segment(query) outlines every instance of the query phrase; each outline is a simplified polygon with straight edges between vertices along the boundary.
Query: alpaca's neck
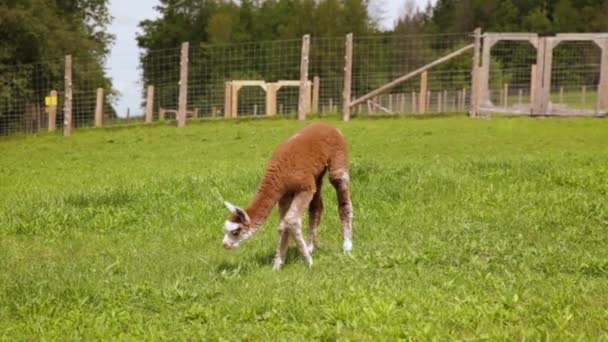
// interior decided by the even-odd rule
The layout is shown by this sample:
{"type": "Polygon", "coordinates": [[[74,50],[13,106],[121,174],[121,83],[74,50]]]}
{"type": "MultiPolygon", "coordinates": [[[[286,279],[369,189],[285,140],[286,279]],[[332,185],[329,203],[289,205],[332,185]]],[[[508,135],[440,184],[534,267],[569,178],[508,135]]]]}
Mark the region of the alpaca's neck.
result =
{"type": "Polygon", "coordinates": [[[274,206],[278,200],[279,195],[278,192],[266,178],[262,182],[249,206],[247,207],[246,211],[251,221],[251,226],[253,230],[257,230],[266,220],[270,214],[274,206]]]}

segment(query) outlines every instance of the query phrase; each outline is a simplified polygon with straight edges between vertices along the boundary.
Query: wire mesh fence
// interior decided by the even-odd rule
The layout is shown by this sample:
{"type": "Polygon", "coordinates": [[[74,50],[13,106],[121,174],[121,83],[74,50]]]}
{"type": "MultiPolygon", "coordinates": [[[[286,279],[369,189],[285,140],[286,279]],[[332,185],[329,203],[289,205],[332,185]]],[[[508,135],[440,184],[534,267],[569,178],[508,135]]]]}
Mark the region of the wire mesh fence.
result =
{"type": "MultiPolygon", "coordinates": [[[[299,39],[219,45],[191,45],[185,57],[180,47],[143,52],[141,56],[141,108],[131,117],[117,116],[114,104],[118,97],[99,62],[76,56],[72,64],[72,126],[76,128],[113,125],[144,121],[143,113],[147,113],[146,122],[176,119],[180,105],[180,85],[186,85],[186,110],[188,118],[282,115],[293,116],[298,112],[302,60],[308,60],[308,74],[304,94],[309,101],[308,112],[323,115],[341,112],[344,108],[344,95],[346,37],[311,37],[308,57],[301,54],[303,41],[299,39]],[[187,64],[187,78],[181,80],[181,69],[187,64]]],[[[471,33],[431,35],[400,35],[388,34],[354,37],[353,46],[351,102],[413,71],[424,70],[352,107],[353,115],[404,113],[424,114],[433,113],[467,112],[472,105],[474,37],[471,33]],[[429,64],[460,50],[464,51],[429,68],[429,64]]],[[[52,60],[30,65],[0,66],[0,135],[39,132],[56,126],[59,131],[63,125],[64,93],[64,60],[52,60]],[[47,102],[52,90],[57,93],[54,107],[47,102]]],[[[553,106],[583,109],[598,108],[598,86],[607,67],[602,65],[602,48],[592,41],[567,41],[554,47],[549,96],[553,106]]],[[[535,68],[538,58],[537,48],[529,42],[503,40],[492,46],[488,61],[487,100],[496,108],[515,111],[522,108],[530,109],[534,96],[534,79],[539,73],[535,68]]]]}
{"type": "Polygon", "coordinates": [[[531,107],[532,97],[532,82],[535,71],[534,67],[537,61],[537,53],[536,49],[530,42],[524,41],[500,41],[491,49],[491,58],[489,63],[490,71],[490,75],[488,83],[490,101],[495,105],[501,108],[506,108],[512,106],[524,106],[531,107]]]}
{"type": "MultiPolygon", "coordinates": [[[[360,97],[401,76],[418,69],[472,42],[471,34],[444,34],[442,35],[393,35],[362,37],[355,37],[354,46],[353,91],[354,97],[360,97]]],[[[427,71],[396,86],[374,99],[357,107],[354,113],[396,113],[462,112],[467,104],[467,94],[470,94],[471,79],[472,52],[466,52],[458,57],[427,71]]]]}
{"type": "Polygon", "coordinates": [[[570,41],[568,42],[563,42],[556,46],[553,51],[553,61],[551,83],[551,102],[556,105],[566,108],[570,108],[592,110],[599,110],[597,98],[598,92],[598,86],[600,82],[601,50],[596,44],[590,41],[570,41]]]}
{"type": "Polygon", "coordinates": [[[0,135],[8,135],[18,133],[33,133],[48,127],[61,120],[61,111],[56,116],[53,122],[49,124],[49,117],[44,106],[45,97],[50,95],[51,89],[58,89],[63,86],[61,61],[44,61],[39,63],[26,65],[0,66],[0,135]]]}

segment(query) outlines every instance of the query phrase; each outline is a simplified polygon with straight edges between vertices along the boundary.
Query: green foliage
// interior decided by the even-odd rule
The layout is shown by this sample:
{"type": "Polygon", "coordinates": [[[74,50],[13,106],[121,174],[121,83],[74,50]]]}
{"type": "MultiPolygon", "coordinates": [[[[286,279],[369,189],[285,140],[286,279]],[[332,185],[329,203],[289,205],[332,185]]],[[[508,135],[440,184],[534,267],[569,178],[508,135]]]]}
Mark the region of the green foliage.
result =
{"type": "Polygon", "coordinates": [[[438,0],[433,10],[431,22],[436,32],[448,32],[455,30],[459,32],[467,32],[481,26],[485,31],[504,31],[563,32],[607,32],[608,22],[599,18],[605,18],[608,11],[608,1],[584,0],[537,0],[531,1],[525,0],[438,0]]]}
{"type": "MultiPolygon", "coordinates": [[[[103,70],[103,65],[113,39],[112,35],[105,31],[111,19],[107,8],[108,0],[68,0],[56,1],[34,0],[0,1],[0,47],[0,126],[7,127],[6,123],[10,116],[12,124],[20,124],[14,118],[23,119],[23,106],[16,108],[14,102],[39,106],[44,103],[44,96],[48,95],[51,89],[63,90],[63,58],[70,53],[74,58],[74,85],[93,84],[97,87],[105,87],[107,93],[112,94],[110,81],[103,70]]],[[[75,112],[75,116],[91,115],[92,111],[85,110],[81,113],[75,112]]]]}
{"type": "Polygon", "coordinates": [[[292,245],[283,271],[271,272],[271,262],[276,244],[277,213],[248,241],[234,252],[221,249],[222,225],[227,213],[215,192],[242,206],[251,198],[272,149],[305,123],[284,120],[211,122],[194,123],[181,130],[163,125],[115,130],[80,130],[70,139],[48,134],[0,140],[0,340],[376,340],[600,340],[608,338],[606,311],[608,304],[607,204],[608,120],[514,119],[472,120],[462,117],[430,119],[353,120],[347,124],[331,121],[345,133],[350,146],[355,235],[353,257],[343,256],[335,195],[328,182],[324,187],[325,210],[320,227],[321,248],[314,251],[314,267],[309,271],[292,245]]]}

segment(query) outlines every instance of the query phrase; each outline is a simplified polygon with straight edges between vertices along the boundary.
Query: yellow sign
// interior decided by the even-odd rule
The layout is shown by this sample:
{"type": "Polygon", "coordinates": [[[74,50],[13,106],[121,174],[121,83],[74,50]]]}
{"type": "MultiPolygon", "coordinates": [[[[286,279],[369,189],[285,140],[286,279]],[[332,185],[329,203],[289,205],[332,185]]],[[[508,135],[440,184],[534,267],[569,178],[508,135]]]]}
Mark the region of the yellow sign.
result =
{"type": "Polygon", "coordinates": [[[57,106],[57,96],[49,96],[45,97],[45,105],[48,106],[57,106]]]}

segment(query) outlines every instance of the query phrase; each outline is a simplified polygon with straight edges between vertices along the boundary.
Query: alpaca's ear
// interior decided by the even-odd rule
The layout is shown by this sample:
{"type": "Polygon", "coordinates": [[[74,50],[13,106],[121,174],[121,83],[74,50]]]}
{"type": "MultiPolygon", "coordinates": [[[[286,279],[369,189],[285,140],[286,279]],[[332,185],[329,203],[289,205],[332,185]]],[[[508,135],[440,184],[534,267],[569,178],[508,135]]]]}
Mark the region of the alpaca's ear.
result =
{"type": "Polygon", "coordinates": [[[239,219],[241,223],[248,225],[250,224],[250,219],[248,215],[244,210],[239,207],[236,207],[236,214],[239,219]]]}
{"type": "Polygon", "coordinates": [[[241,208],[230,203],[226,201],[227,202],[224,202],[225,205],[231,213],[235,214],[239,218],[239,222],[244,224],[248,224],[250,223],[250,219],[247,213],[241,208]]]}
{"type": "Polygon", "coordinates": [[[228,210],[232,213],[236,213],[237,209],[237,206],[236,206],[232,204],[227,201],[224,202],[224,203],[228,210]]]}

